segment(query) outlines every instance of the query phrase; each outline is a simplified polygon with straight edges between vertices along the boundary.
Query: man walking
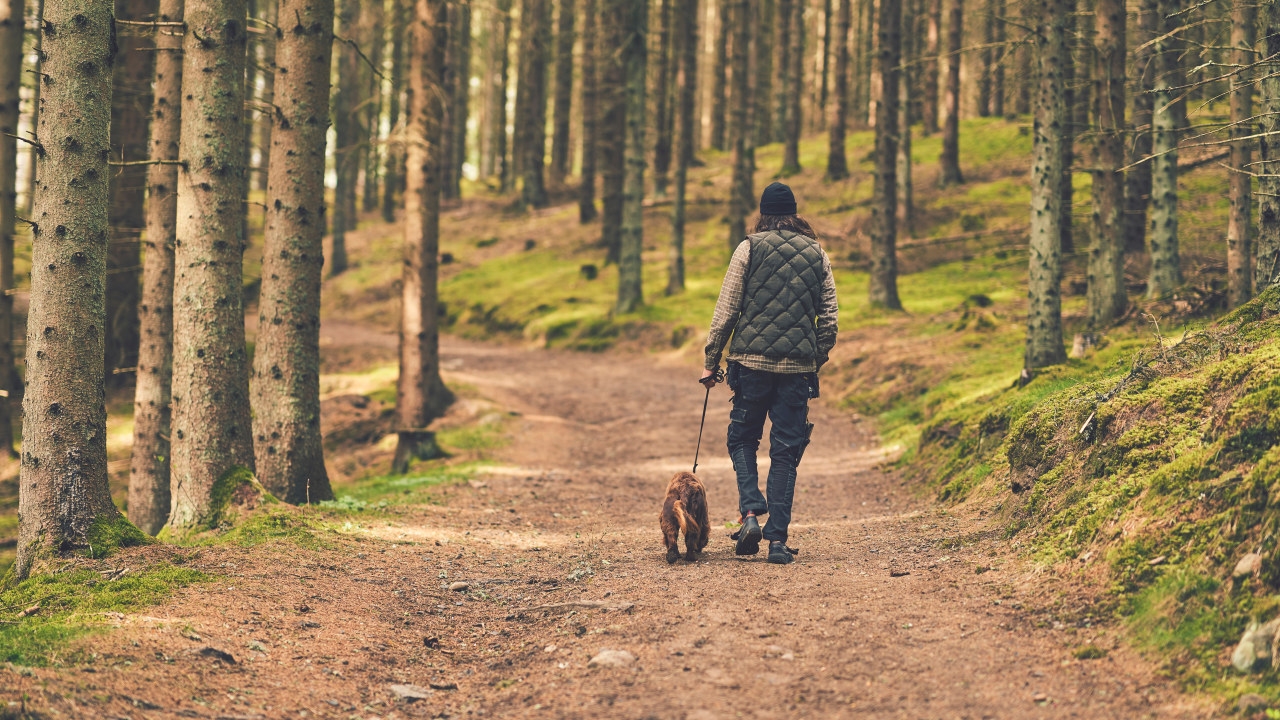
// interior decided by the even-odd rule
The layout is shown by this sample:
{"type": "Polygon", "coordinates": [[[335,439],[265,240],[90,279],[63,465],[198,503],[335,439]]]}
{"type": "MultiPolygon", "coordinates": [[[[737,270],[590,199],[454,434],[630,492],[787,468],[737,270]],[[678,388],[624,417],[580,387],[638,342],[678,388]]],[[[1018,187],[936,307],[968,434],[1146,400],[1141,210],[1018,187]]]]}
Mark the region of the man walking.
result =
{"type": "Polygon", "coordinates": [[[728,448],[737,478],[742,526],[736,534],[736,555],[757,555],[761,539],[769,540],[768,562],[790,564],[796,552],[786,546],[797,468],[813,427],[808,421],[808,400],[819,395],[817,372],[828,358],[837,336],[838,304],[830,262],[809,224],[797,214],[796,200],[789,186],[775,182],[764,189],[755,230],[735,249],[719,296],[705,349],[705,368],[700,381],[710,389],[718,382],[719,365],[724,348],[729,343],[727,381],[734,394],[728,434],[728,448]],[[765,496],[760,493],[756,455],[767,415],[771,422],[769,471],[765,496]],[[756,518],[769,515],[763,531],[756,518]]]}

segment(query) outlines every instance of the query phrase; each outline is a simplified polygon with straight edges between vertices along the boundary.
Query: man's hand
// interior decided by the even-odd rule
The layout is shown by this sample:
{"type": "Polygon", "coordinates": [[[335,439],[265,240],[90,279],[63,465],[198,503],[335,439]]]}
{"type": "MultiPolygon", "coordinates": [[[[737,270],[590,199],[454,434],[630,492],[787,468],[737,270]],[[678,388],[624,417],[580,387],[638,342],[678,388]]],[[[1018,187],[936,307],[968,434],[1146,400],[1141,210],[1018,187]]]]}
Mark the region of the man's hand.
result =
{"type": "Polygon", "coordinates": [[[702,384],[708,389],[713,388],[719,380],[717,376],[717,372],[713,370],[704,369],[701,377],[699,381],[702,384]]]}

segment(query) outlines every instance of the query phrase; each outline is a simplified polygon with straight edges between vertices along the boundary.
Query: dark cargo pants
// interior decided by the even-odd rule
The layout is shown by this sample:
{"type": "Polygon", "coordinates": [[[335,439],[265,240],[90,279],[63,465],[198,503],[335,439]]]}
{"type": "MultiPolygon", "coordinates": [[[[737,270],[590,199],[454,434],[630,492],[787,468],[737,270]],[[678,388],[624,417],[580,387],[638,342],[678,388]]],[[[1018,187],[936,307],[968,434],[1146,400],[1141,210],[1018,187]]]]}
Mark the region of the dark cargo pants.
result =
{"type": "Polygon", "coordinates": [[[787,541],[798,464],[808,439],[807,400],[818,397],[817,373],[775,373],[751,369],[736,363],[729,363],[727,381],[734,394],[728,434],[728,448],[738,482],[740,515],[752,511],[758,516],[770,516],[762,531],[765,540],[787,541]],[[771,464],[766,486],[767,497],[760,492],[757,462],[757,454],[766,416],[771,421],[770,442],[771,464]]]}

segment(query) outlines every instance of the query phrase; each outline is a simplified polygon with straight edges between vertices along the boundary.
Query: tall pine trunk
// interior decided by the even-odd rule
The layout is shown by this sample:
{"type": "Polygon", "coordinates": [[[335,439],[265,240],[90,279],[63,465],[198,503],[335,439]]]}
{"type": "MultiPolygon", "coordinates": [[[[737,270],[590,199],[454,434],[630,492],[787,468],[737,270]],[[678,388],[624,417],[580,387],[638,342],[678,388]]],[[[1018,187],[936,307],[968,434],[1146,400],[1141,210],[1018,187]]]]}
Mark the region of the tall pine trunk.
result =
{"type": "MultiPolygon", "coordinates": [[[[1258,218],[1255,275],[1255,292],[1260,294],[1280,280],[1280,76],[1273,72],[1264,72],[1259,82],[1260,120],[1262,135],[1259,144],[1259,169],[1258,218]]],[[[1275,57],[1280,54],[1280,2],[1267,3],[1263,24],[1263,42],[1262,57],[1275,57]]]]}
{"type": "Polygon", "coordinates": [[[989,114],[995,117],[1003,117],[1005,110],[1005,57],[1007,56],[1005,19],[1006,5],[1006,0],[993,0],[991,25],[992,31],[992,41],[995,45],[992,51],[993,55],[993,66],[991,70],[989,114]]]}
{"type": "Polygon", "coordinates": [[[599,47],[600,51],[598,94],[600,101],[598,158],[601,168],[601,191],[602,201],[601,244],[606,248],[606,263],[618,263],[621,244],[625,163],[625,132],[626,114],[623,66],[619,49],[623,41],[623,3],[627,0],[603,0],[601,6],[599,47]]]}
{"type": "Polygon", "coordinates": [[[849,172],[845,144],[850,101],[849,84],[849,71],[850,57],[849,38],[851,19],[851,0],[838,0],[839,4],[836,37],[836,57],[834,87],[834,102],[832,114],[828,129],[828,152],[827,167],[825,176],[828,181],[839,181],[849,177],[849,172]]]}
{"type": "MultiPolygon", "coordinates": [[[[170,410],[172,382],[174,255],[176,239],[178,166],[181,119],[182,78],[182,33],[169,29],[157,30],[153,114],[151,125],[151,160],[157,163],[148,167],[148,200],[146,212],[142,298],[139,309],[140,345],[134,403],[134,428],[127,507],[129,519],[146,533],[155,535],[168,520],[171,502],[170,483],[170,410]]],[[[158,17],[161,22],[182,22],[184,0],[162,0],[158,17]]]]}
{"type": "Polygon", "coordinates": [[[519,89],[525,109],[525,118],[517,125],[516,132],[521,135],[518,148],[522,181],[521,204],[526,207],[539,208],[548,205],[544,171],[546,145],[547,79],[547,64],[550,41],[550,0],[522,0],[522,33],[520,64],[518,77],[519,89]]]}
{"type": "Polygon", "coordinates": [[[694,156],[694,138],[696,134],[695,115],[698,69],[698,0],[676,0],[674,41],[677,72],[677,102],[675,132],[675,158],[674,193],[672,216],[672,235],[668,267],[667,296],[683,292],[685,285],[684,243],[688,168],[694,156]]]}
{"type": "Polygon", "coordinates": [[[833,30],[832,16],[834,4],[832,0],[822,0],[822,41],[819,66],[820,74],[820,81],[818,101],[811,114],[811,120],[814,124],[814,129],[822,129],[827,120],[828,102],[830,92],[831,68],[831,37],[833,30]]]}
{"type": "MultiPolygon", "coordinates": [[[[1182,282],[1178,241],[1177,153],[1179,122],[1178,100],[1180,81],[1178,43],[1160,39],[1155,46],[1158,68],[1153,96],[1153,144],[1151,210],[1149,245],[1151,264],[1147,292],[1148,298],[1166,297],[1182,282]]],[[[1166,20],[1182,9],[1181,0],[1160,0],[1157,13],[1166,20]]],[[[1166,26],[1165,33],[1172,29],[1166,26]]]]}
{"type": "MultiPolygon", "coordinates": [[[[1252,200],[1251,177],[1248,173],[1252,160],[1251,140],[1238,139],[1231,147],[1229,184],[1230,206],[1227,236],[1228,302],[1233,308],[1251,299],[1253,282],[1251,219],[1252,200]]],[[[1255,61],[1254,48],[1256,40],[1256,5],[1250,0],[1234,0],[1232,7],[1231,62],[1239,69],[1255,61]]],[[[1231,135],[1236,138],[1245,138],[1254,134],[1253,105],[1253,73],[1242,69],[1231,81],[1230,111],[1231,135]]]]}
{"type": "Polygon", "coordinates": [[[581,73],[581,111],[582,121],[581,144],[581,166],[579,192],[579,219],[582,224],[595,220],[598,214],[595,203],[596,169],[599,153],[599,73],[601,61],[596,50],[597,43],[599,12],[597,0],[583,0],[582,18],[581,73]]]}
{"type": "Polygon", "coordinates": [[[804,85],[803,74],[806,38],[804,20],[804,0],[793,0],[790,10],[792,16],[790,37],[784,38],[790,45],[787,56],[788,68],[784,80],[785,93],[783,99],[786,110],[783,120],[784,151],[781,172],[781,176],[790,176],[800,172],[799,146],[802,129],[802,92],[804,85]]]}
{"type": "Polygon", "coordinates": [[[553,128],[550,175],[554,183],[562,184],[570,171],[570,131],[574,65],[573,61],[575,13],[575,0],[559,0],[559,13],[557,25],[555,71],[555,92],[553,104],[553,128]]]}
{"type": "MultiPolygon", "coordinates": [[[[1015,75],[1016,88],[1013,96],[1014,114],[1019,115],[1025,115],[1031,112],[1032,95],[1034,91],[1036,80],[1033,69],[1033,50],[1025,43],[1018,43],[1014,49],[1015,75]]],[[[1023,27],[1027,27],[1033,24],[1038,10],[1029,4],[1023,3],[1020,10],[1019,25],[1023,27]]]]}
{"type": "Polygon", "coordinates": [[[208,520],[215,485],[237,468],[254,468],[242,288],[244,188],[247,181],[242,124],[246,6],[244,0],[189,0],[185,9],[181,138],[175,259],[173,389],[171,450],[172,506],[169,527],[185,528],[208,520]]]}
{"type": "Polygon", "coordinates": [[[324,212],[325,139],[332,40],[333,0],[280,0],[284,17],[293,21],[287,32],[279,33],[274,63],[280,72],[276,89],[279,108],[271,153],[257,339],[253,364],[252,403],[254,410],[253,424],[258,475],[266,488],[277,497],[294,504],[332,499],[322,448],[319,384],[320,297],[323,263],[323,226],[316,221],[324,212]]]}
{"type": "MultiPolygon", "coordinates": [[[[332,115],[335,138],[334,159],[335,182],[333,196],[331,249],[327,264],[329,274],[334,277],[346,271],[348,264],[345,239],[346,232],[356,227],[356,218],[352,216],[352,204],[349,199],[354,196],[359,166],[359,142],[358,125],[355,120],[360,90],[360,63],[358,51],[350,43],[340,43],[337,52],[337,84],[332,103],[332,115]]],[[[357,36],[358,0],[339,0],[336,33],[340,36],[354,41],[357,36]]]]}
{"type": "Polygon", "coordinates": [[[1058,205],[1063,217],[1059,224],[1061,253],[1068,255],[1075,253],[1073,218],[1074,197],[1073,170],[1075,162],[1075,138],[1080,127],[1087,126],[1087,122],[1081,122],[1080,106],[1086,103],[1077,102],[1076,84],[1077,75],[1073,49],[1073,39],[1077,31],[1076,10],[1076,0],[1065,0],[1067,16],[1065,20],[1066,48],[1062,61],[1063,71],[1064,102],[1066,115],[1063,127],[1062,150],[1063,155],[1062,170],[1065,177],[1059,186],[1062,197],[1058,205]]]}
{"type": "Polygon", "coordinates": [[[938,88],[940,73],[939,43],[942,19],[942,0],[926,0],[926,22],[924,62],[921,84],[922,135],[929,136],[938,131],[939,97],[938,88]]]}
{"type": "Polygon", "coordinates": [[[776,19],[776,3],[780,0],[751,0],[752,21],[755,25],[752,37],[748,72],[752,73],[753,103],[760,112],[752,112],[753,139],[750,141],[753,147],[773,142],[773,117],[772,113],[774,52],[773,44],[776,19]]]}
{"type": "Polygon", "coordinates": [[[1062,0],[1047,0],[1036,21],[1034,56],[1038,72],[1034,98],[1033,161],[1030,180],[1031,195],[1027,333],[1024,367],[1030,371],[1065,361],[1061,312],[1061,234],[1059,225],[1063,222],[1061,185],[1066,177],[1063,168],[1062,130],[1066,122],[1067,111],[1064,94],[1064,70],[1066,51],[1066,2],[1062,0]]]}
{"type": "Polygon", "coordinates": [[[727,207],[729,231],[728,244],[731,253],[746,236],[746,218],[752,210],[754,162],[754,136],[752,117],[753,91],[749,61],[753,28],[755,24],[750,0],[734,0],[731,26],[733,30],[732,47],[732,66],[734,70],[729,102],[731,117],[732,176],[729,201],[727,207]]]}
{"type": "Polygon", "coordinates": [[[906,69],[912,66],[914,59],[906,48],[910,46],[906,29],[910,27],[912,19],[909,8],[909,0],[898,0],[901,4],[901,24],[900,29],[902,53],[901,62],[904,70],[898,73],[897,112],[897,122],[898,140],[895,162],[896,168],[896,211],[897,227],[908,237],[913,237],[914,209],[911,124],[911,84],[906,69]]]}
{"type": "MultiPolygon", "coordinates": [[[[365,136],[362,200],[362,211],[371,212],[379,208],[379,169],[381,165],[383,147],[380,128],[383,105],[382,79],[386,24],[384,0],[374,0],[362,5],[362,34],[366,40],[366,53],[373,68],[366,68],[365,74],[367,81],[362,113],[365,136]]],[[[262,150],[265,157],[270,152],[266,146],[262,150]]],[[[460,6],[469,10],[469,5],[460,6]]]]}
{"type": "Polygon", "coordinates": [[[796,27],[793,20],[793,7],[802,4],[803,0],[774,0],[774,18],[771,43],[775,56],[771,81],[772,97],[768,99],[767,112],[771,113],[771,131],[765,142],[785,142],[787,122],[788,100],[789,93],[787,83],[790,72],[791,38],[801,29],[796,27]]]}
{"type": "Polygon", "coordinates": [[[391,68],[388,98],[388,125],[390,132],[384,157],[383,178],[382,217],[386,223],[394,222],[397,205],[397,194],[401,189],[402,182],[400,170],[404,156],[403,131],[401,113],[401,96],[404,89],[404,37],[407,28],[406,11],[407,0],[392,0],[391,39],[391,68]]]}
{"type": "Polygon", "coordinates": [[[439,375],[438,297],[438,267],[441,166],[444,161],[440,154],[444,98],[438,91],[445,67],[445,48],[448,41],[448,10],[446,0],[414,0],[409,73],[407,150],[408,154],[405,194],[404,261],[401,304],[400,371],[398,379],[396,413],[398,440],[392,471],[406,473],[414,459],[429,459],[440,454],[433,435],[426,427],[445,410],[453,398],[439,375]]]}
{"type": "Polygon", "coordinates": [[[109,231],[108,167],[112,88],[110,70],[115,50],[111,4],[103,0],[48,0],[43,26],[45,90],[37,137],[48,138],[37,184],[28,330],[24,430],[18,511],[20,521],[15,572],[17,579],[41,570],[60,554],[84,547],[99,556],[116,544],[143,542],[144,536],[122,518],[113,503],[107,481],[104,355],[105,286],[109,231]]]}
{"type": "Polygon", "coordinates": [[[618,291],[615,313],[622,314],[633,312],[643,304],[642,269],[644,172],[646,162],[645,158],[647,28],[648,0],[621,0],[625,13],[622,27],[624,35],[621,50],[625,81],[626,130],[625,147],[625,166],[618,291]]]}
{"type": "Polygon", "coordinates": [[[941,161],[940,184],[944,187],[962,183],[963,179],[959,161],[959,119],[961,99],[960,66],[960,56],[963,40],[963,0],[952,0],[948,24],[948,56],[945,98],[945,119],[943,130],[941,161]]]}
{"type": "Polygon", "coordinates": [[[659,8],[657,54],[646,63],[652,67],[654,76],[653,97],[655,134],[653,148],[653,180],[655,197],[666,198],[672,154],[672,142],[671,85],[673,56],[671,50],[672,40],[671,17],[673,0],[658,0],[659,8]]]}
{"type": "Polygon", "coordinates": [[[1128,162],[1130,166],[1125,178],[1124,248],[1126,253],[1142,254],[1146,249],[1147,210],[1150,200],[1152,176],[1150,161],[1140,162],[1150,156],[1152,149],[1151,127],[1153,110],[1152,90],[1156,73],[1153,50],[1158,26],[1157,0],[1140,0],[1136,15],[1135,40],[1136,46],[1133,56],[1134,90],[1132,94],[1131,139],[1128,144],[1130,151],[1128,162]]]}
{"type": "Polygon", "coordinates": [[[871,261],[869,299],[872,306],[895,310],[902,308],[897,289],[896,241],[898,136],[899,132],[898,104],[899,100],[902,0],[879,0],[877,57],[882,86],[881,96],[876,108],[875,147],[876,174],[873,191],[870,248],[871,261]]]}
{"type": "Polygon", "coordinates": [[[501,40],[496,50],[499,54],[497,65],[497,74],[492,91],[496,100],[493,127],[493,142],[496,170],[499,177],[499,185],[502,192],[510,192],[514,183],[514,176],[508,139],[507,124],[508,113],[507,109],[510,68],[510,39],[512,23],[511,12],[512,0],[498,0],[497,10],[503,19],[501,40]]]}
{"type": "MultiPolygon", "coordinates": [[[[111,195],[110,216],[112,241],[108,252],[106,340],[106,367],[109,383],[121,376],[111,374],[113,370],[136,367],[139,341],[138,304],[140,297],[140,234],[145,221],[144,209],[147,168],[143,164],[115,168],[110,174],[111,195]]],[[[147,158],[152,99],[151,82],[153,78],[154,44],[150,36],[139,33],[119,33],[116,38],[118,48],[113,67],[111,142],[111,160],[136,163],[147,158]]],[[[141,22],[152,19],[156,12],[157,0],[115,0],[116,18],[141,22]]]]}
{"type": "Polygon", "coordinates": [[[1093,114],[1096,125],[1094,144],[1094,167],[1092,171],[1093,227],[1088,267],[1088,313],[1091,327],[1101,328],[1121,315],[1128,303],[1123,273],[1124,267],[1122,214],[1123,202],[1123,174],[1120,169],[1124,164],[1123,133],[1125,129],[1125,0],[1097,0],[1095,15],[1093,114]]]}
{"type": "Polygon", "coordinates": [[[14,245],[17,210],[17,138],[20,113],[20,94],[23,59],[24,0],[0,0],[0,389],[5,391],[0,397],[0,458],[15,457],[12,421],[13,411],[10,398],[16,398],[13,343],[13,298],[10,291],[14,288],[14,245]]]}
{"type": "MultiPolygon", "coordinates": [[[[33,215],[35,189],[41,148],[35,143],[29,145],[28,154],[28,167],[24,214],[29,218],[33,215]]],[[[37,127],[40,110],[41,83],[37,82],[32,84],[30,123],[31,128],[37,127]]],[[[36,32],[35,36],[34,49],[34,58],[32,71],[35,77],[42,77],[43,37],[43,32],[36,32]]],[[[36,9],[34,18],[38,28],[43,26],[45,0],[36,0],[36,9]]]]}
{"type": "Polygon", "coordinates": [[[981,16],[982,24],[982,45],[978,55],[980,68],[977,83],[977,109],[979,117],[987,117],[990,113],[992,82],[995,56],[994,41],[995,26],[997,22],[995,12],[996,0],[986,0],[981,16]]]}
{"type": "Polygon", "coordinates": [[[728,58],[732,29],[731,13],[736,0],[707,0],[711,2],[718,2],[716,41],[714,47],[714,59],[712,70],[711,109],[711,128],[710,145],[713,149],[723,151],[728,148],[726,123],[728,110],[727,105],[728,77],[728,58]]]}
{"type": "MultiPolygon", "coordinates": [[[[279,0],[260,0],[263,19],[267,22],[261,41],[263,52],[263,87],[261,100],[263,107],[269,109],[274,107],[274,86],[276,69],[274,65],[275,47],[277,34],[275,27],[278,22],[279,0]]],[[[274,122],[273,111],[265,110],[258,114],[258,120],[255,124],[257,135],[257,144],[260,153],[257,177],[257,189],[265,193],[267,186],[267,181],[271,143],[271,133],[274,122]]]]}

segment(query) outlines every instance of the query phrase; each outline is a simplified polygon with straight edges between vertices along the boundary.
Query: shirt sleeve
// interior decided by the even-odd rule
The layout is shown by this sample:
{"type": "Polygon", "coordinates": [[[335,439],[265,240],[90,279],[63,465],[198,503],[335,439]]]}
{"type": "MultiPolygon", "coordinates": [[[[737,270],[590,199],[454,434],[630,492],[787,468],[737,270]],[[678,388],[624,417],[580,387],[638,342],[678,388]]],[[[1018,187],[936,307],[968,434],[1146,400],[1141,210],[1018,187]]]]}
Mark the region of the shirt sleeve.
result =
{"type": "Polygon", "coordinates": [[[749,263],[750,243],[745,241],[739,244],[732,256],[715,308],[705,348],[705,369],[714,370],[718,368],[725,347],[740,315],[741,311],[746,275],[749,263]]]}
{"type": "Polygon", "coordinates": [[[824,276],[817,317],[816,327],[817,345],[818,354],[816,360],[819,369],[828,361],[830,352],[836,342],[838,331],[838,299],[831,264],[828,256],[823,250],[823,262],[824,276]]]}

